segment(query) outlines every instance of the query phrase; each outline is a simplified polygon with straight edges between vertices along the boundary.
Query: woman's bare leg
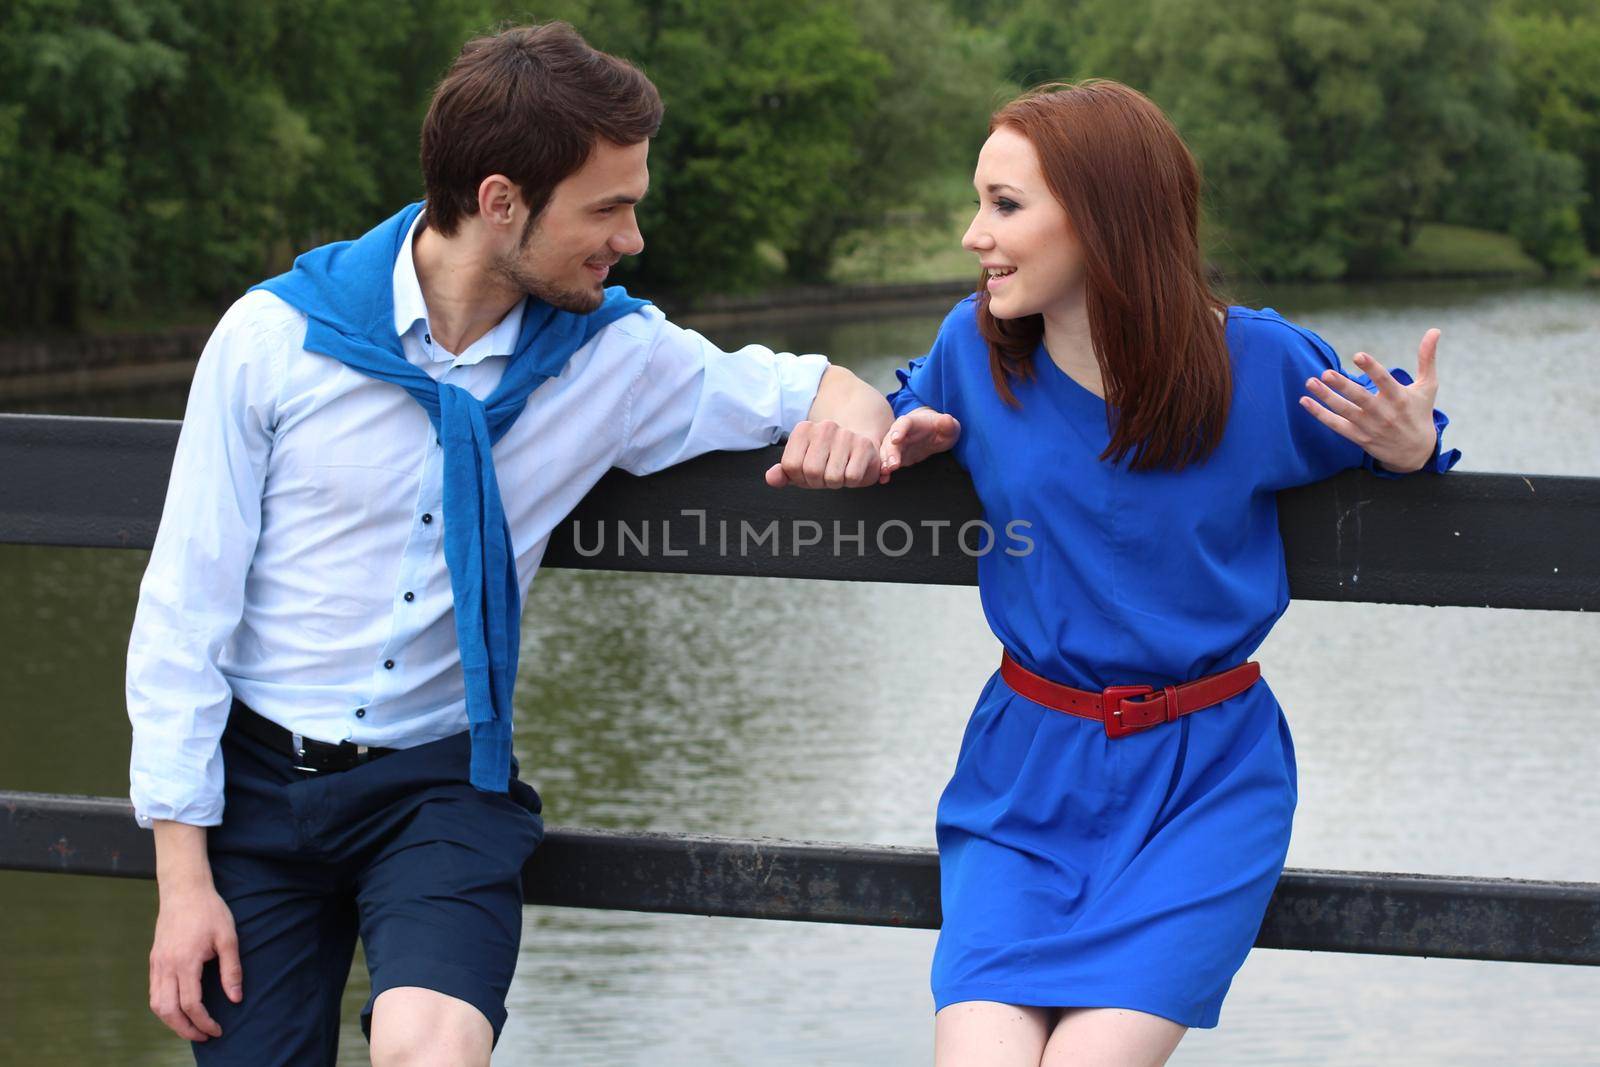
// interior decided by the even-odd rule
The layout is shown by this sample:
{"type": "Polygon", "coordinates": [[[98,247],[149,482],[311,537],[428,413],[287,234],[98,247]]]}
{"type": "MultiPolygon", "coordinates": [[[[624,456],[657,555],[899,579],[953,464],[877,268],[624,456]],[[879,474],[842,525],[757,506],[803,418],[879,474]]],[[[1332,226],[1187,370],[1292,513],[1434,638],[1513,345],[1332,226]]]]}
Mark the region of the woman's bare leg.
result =
{"type": "Polygon", "coordinates": [[[1165,1064],[1187,1031],[1187,1027],[1156,1015],[1127,1009],[1103,1008],[1075,1008],[1062,1011],[1050,1035],[1039,1067],[1160,1067],[1165,1064]]]}
{"type": "Polygon", "coordinates": [[[935,1015],[935,1067],[1038,1067],[1048,1039],[1055,1013],[1051,1009],[1011,1005],[989,1001],[968,1001],[948,1005],[935,1015]]]}

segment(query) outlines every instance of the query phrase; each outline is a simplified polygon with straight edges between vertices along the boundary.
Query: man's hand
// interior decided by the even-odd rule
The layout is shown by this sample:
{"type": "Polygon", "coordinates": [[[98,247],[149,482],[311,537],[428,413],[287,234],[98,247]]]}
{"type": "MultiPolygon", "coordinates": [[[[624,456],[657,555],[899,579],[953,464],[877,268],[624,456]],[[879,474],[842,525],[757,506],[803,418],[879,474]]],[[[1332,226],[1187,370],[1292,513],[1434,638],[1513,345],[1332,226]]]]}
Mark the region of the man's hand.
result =
{"type": "Polygon", "coordinates": [[[937,412],[932,407],[921,407],[902,416],[893,423],[884,438],[881,448],[881,480],[886,483],[895,470],[919,463],[931,455],[953,448],[961,433],[960,423],[950,414],[937,412]]]}
{"type": "Polygon", "coordinates": [[[879,482],[879,444],[893,416],[885,397],[842,366],[829,366],[823,375],[805,421],[798,423],[791,433],[781,461],[767,470],[765,477],[768,485],[778,489],[790,485],[802,488],[859,488],[879,482]]]}
{"type": "Polygon", "coordinates": [[[830,420],[816,422],[802,421],[792,431],[780,462],[768,469],[765,476],[767,484],[775,489],[790,486],[814,489],[859,488],[879,483],[880,463],[878,442],[870,437],[850,431],[830,420]]]}
{"type": "Polygon", "coordinates": [[[1416,378],[1412,385],[1403,385],[1369,354],[1357,352],[1353,361],[1378,386],[1376,395],[1346,376],[1330,369],[1318,379],[1307,379],[1306,388],[1313,395],[1300,398],[1300,405],[1326,427],[1355,443],[1391,472],[1410,473],[1423,467],[1434,452],[1438,438],[1432,415],[1437,392],[1436,353],[1440,331],[1434,328],[1426,333],[1419,347],[1416,378]]]}
{"type": "Polygon", "coordinates": [[[149,963],[150,1010],[179,1036],[200,1043],[223,1032],[206,1010],[201,1000],[201,974],[204,963],[217,958],[223,990],[231,1002],[242,1002],[242,970],[232,914],[212,884],[205,849],[205,829],[168,822],[156,822],[156,836],[160,906],[149,963]]]}

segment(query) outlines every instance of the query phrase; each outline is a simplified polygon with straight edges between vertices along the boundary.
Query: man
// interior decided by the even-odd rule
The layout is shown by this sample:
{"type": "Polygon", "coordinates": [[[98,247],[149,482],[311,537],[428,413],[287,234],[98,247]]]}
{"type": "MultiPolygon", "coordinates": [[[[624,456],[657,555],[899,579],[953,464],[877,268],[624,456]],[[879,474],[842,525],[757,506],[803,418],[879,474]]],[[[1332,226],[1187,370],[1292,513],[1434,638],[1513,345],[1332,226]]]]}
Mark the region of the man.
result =
{"type": "Polygon", "coordinates": [[[193,1045],[199,1063],[327,1064],[337,1053],[339,1001],[358,935],[365,947],[374,993],[362,1014],[374,1063],[485,1064],[499,1034],[520,936],[520,870],[542,836],[538,795],[518,779],[510,750],[510,692],[516,669],[517,616],[553,528],[611,466],[647,474],[709,450],[755,448],[794,432],[770,485],[866,486],[879,480],[878,447],[891,415],[880,394],[819,356],[781,356],[756,346],[727,354],[604,282],[612,264],[643,249],[633,210],[648,189],[647,152],[663,111],[653,85],[630,64],[590,49],[570,27],[551,23],[469,42],[435,93],[421,136],[426,198],[355,241],[319,248],[241,299],[221,320],[196,370],[159,535],[142,587],[130,645],[127,694],[134,731],[130,789],[139,821],[155,830],[160,905],[150,963],[151,1010],[193,1045]]]}

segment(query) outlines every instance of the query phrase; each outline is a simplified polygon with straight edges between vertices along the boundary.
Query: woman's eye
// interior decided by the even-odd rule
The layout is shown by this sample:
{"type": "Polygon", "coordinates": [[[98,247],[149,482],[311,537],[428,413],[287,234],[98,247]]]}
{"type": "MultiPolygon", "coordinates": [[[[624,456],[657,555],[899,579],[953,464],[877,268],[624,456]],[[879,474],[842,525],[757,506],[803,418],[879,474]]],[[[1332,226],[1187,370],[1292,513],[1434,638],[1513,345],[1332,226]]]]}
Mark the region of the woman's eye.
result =
{"type": "Polygon", "coordinates": [[[1008,214],[1017,209],[1018,205],[1014,202],[1005,198],[998,198],[995,202],[996,209],[1003,214],[1008,214]]]}

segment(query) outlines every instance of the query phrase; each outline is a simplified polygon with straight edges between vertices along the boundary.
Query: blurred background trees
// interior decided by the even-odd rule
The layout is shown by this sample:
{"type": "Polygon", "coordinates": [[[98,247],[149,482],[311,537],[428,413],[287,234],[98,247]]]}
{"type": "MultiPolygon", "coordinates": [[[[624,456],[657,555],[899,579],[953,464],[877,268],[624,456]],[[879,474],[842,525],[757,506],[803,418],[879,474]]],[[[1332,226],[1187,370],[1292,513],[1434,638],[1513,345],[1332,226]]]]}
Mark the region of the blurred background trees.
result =
{"type": "Polygon", "coordinates": [[[95,317],[136,307],[156,319],[179,308],[216,308],[311,244],[357,234],[419,193],[416,136],[430,90],[465,38],[503,21],[571,20],[596,46],[633,58],[658,84],[668,105],[666,124],[652,148],[653,188],[642,214],[648,249],[622,278],[639,292],[690,294],[830,278],[840,260],[894,227],[922,228],[948,244],[990,110],[1019,86],[1094,75],[1129,81],[1166,108],[1206,168],[1211,254],[1222,267],[1269,279],[1360,277],[1393,265],[1427,224],[1446,223],[1506,234],[1549,269],[1572,270],[1600,250],[1600,0],[1021,0],[1000,10],[964,0],[560,0],[528,7],[485,0],[260,0],[8,0],[0,12],[0,297],[6,331],[77,328],[95,317]]]}

